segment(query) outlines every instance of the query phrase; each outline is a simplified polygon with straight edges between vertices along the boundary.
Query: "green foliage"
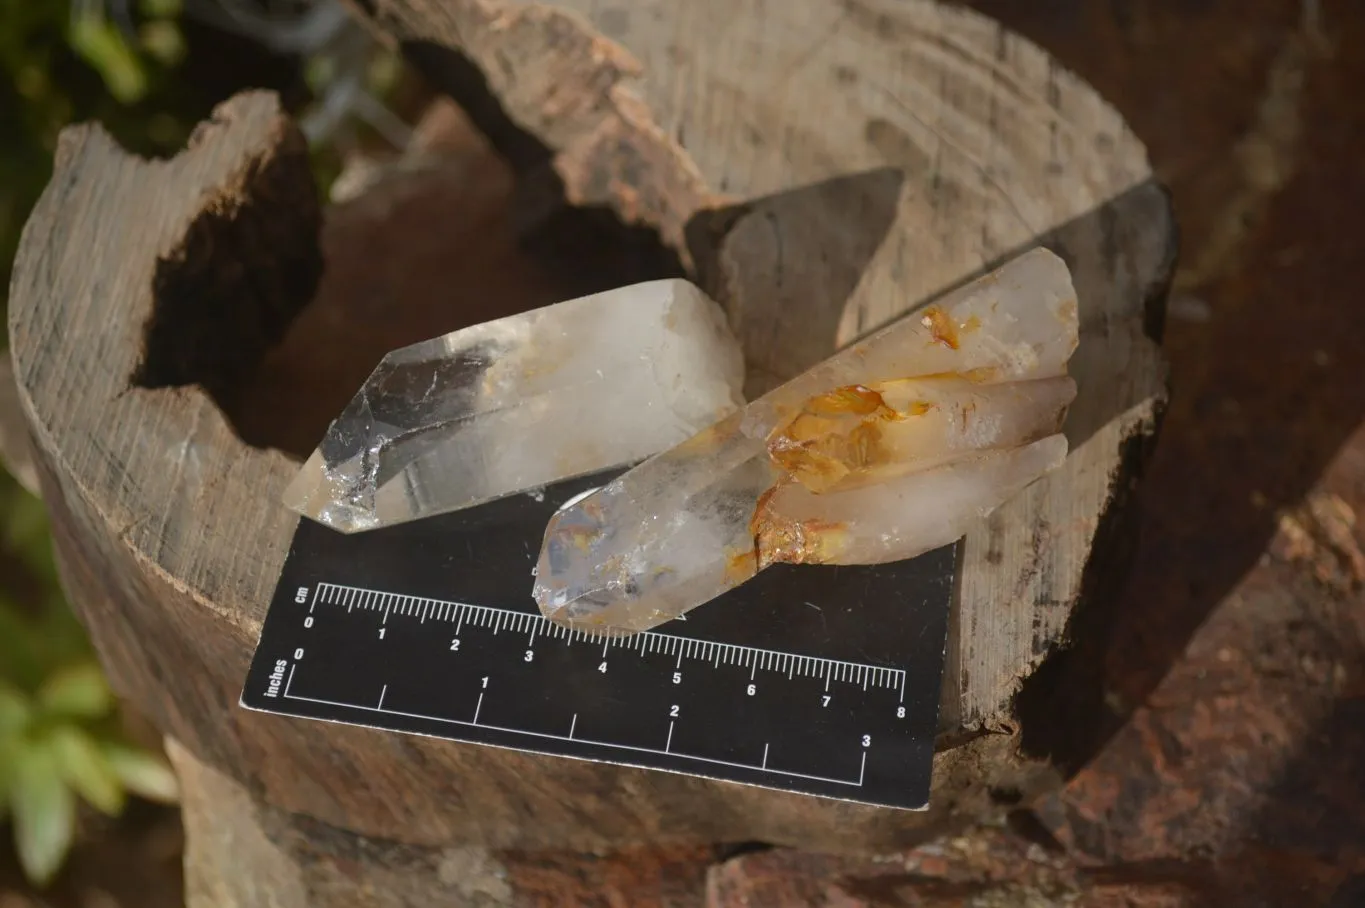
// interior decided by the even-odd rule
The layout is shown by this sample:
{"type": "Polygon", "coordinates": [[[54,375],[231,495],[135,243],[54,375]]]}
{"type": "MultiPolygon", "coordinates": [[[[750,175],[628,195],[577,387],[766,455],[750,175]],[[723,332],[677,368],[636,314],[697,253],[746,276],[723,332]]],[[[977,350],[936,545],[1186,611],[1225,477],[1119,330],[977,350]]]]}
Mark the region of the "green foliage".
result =
{"type": "Polygon", "coordinates": [[[179,28],[177,0],[149,0],[138,7],[140,22],[136,39],[130,43],[102,13],[103,4],[77,4],[83,12],[73,18],[71,0],[0,0],[0,231],[0,294],[7,292],[10,270],[22,225],[49,177],[59,128],[74,121],[99,120],[128,148],[141,154],[166,155],[182,145],[192,123],[166,114],[184,108],[182,88],[172,76],[185,51],[179,28]]]}
{"type": "Polygon", "coordinates": [[[106,814],[118,815],[130,794],[170,802],[176,798],[176,779],[161,757],[135,747],[125,739],[116,712],[116,703],[84,633],[59,596],[42,504],[7,481],[0,495],[4,523],[0,549],[19,557],[33,577],[41,581],[44,601],[26,610],[0,594],[0,820],[7,815],[13,824],[20,864],[35,883],[47,883],[59,869],[73,839],[78,798],[106,814]]]}

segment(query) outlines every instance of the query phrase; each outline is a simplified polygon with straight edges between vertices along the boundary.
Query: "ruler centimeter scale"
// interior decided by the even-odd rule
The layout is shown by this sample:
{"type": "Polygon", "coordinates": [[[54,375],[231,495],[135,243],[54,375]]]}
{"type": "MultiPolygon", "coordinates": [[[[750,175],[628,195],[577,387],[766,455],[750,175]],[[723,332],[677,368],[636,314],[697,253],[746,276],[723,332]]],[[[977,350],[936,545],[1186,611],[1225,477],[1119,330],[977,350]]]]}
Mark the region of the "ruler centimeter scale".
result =
{"type": "Polygon", "coordinates": [[[632,636],[610,637],[565,628],[545,619],[529,600],[529,533],[537,533],[569,488],[545,501],[493,502],[486,514],[450,515],[349,537],[303,521],[275,594],[241,702],[251,709],[556,755],[690,774],[821,796],[913,809],[926,806],[954,548],[898,565],[816,571],[772,569],[681,620],[632,636]]]}

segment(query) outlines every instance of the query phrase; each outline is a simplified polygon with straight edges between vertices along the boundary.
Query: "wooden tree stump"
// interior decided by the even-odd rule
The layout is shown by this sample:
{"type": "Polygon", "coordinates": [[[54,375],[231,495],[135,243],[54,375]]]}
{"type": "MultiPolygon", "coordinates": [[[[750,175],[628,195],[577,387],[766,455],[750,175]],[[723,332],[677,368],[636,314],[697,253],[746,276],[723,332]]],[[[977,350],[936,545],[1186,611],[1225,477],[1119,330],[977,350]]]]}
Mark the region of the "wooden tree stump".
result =
{"type": "Polygon", "coordinates": [[[1157,426],[1165,385],[1157,342],[1175,245],[1166,195],[1153,182],[1143,147],[1109,106],[1037,48],[974,13],[924,0],[717,0],[516,4],[499,0],[358,0],[359,12],[401,47],[435,87],[455,98],[484,136],[406,165],[350,201],[321,210],[300,136],[269,95],[247,93],[223,105],[176,159],[154,163],[127,156],[97,127],[75,127],[62,134],[55,175],[25,231],[12,285],[10,326],[15,372],[67,587],[118,689],[145,710],[194,763],[189,827],[202,874],[243,872],[210,834],[215,791],[231,786],[272,818],[273,860],[312,862],[290,885],[287,904],[339,904],[309,856],[279,843],[324,826],[384,847],[353,849],[335,865],[358,885],[346,904],[418,904],[444,897],[436,881],[397,900],[365,897],[406,850],[564,848],[593,852],[638,842],[764,841],[835,850],[884,850],[986,819],[1056,783],[1096,719],[1083,653],[1103,635],[1110,590],[1126,566],[1131,490],[1157,426]],[[1081,390],[1066,427],[1073,449],[1066,464],[969,534],[953,627],[931,809],[922,813],[884,810],[678,776],[246,713],[235,702],[296,519],[277,502],[295,466],[385,350],[484,319],[630,281],[687,271],[724,304],[746,345],[752,390],[762,389],[1005,257],[1044,242],[1071,264],[1082,310],[1082,343],[1071,365],[1081,390]]]}

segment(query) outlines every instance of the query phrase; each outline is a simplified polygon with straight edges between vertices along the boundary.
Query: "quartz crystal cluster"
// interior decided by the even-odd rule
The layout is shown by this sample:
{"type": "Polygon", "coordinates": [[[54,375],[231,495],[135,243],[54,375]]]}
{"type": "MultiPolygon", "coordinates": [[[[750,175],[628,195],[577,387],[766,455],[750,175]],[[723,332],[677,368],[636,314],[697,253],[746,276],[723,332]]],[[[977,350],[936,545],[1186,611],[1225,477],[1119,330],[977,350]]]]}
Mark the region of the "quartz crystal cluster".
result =
{"type": "Polygon", "coordinates": [[[638,464],[607,485],[562,506],[547,525],[532,593],[546,617],[594,633],[630,633],[654,627],[712,599],[775,563],[872,564],[909,558],[959,539],[978,520],[1064,460],[1068,445],[1059,430],[1076,388],[1066,369],[1079,337],[1077,302],[1067,268],[1057,256],[1038,248],[859,341],[746,406],[741,396],[744,361],[718,306],[685,280],[644,283],[481,324],[395,351],[384,358],[289,486],[285,503],[304,515],[342,532],[355,532],[451,511],[611,467],[638,464]]]}
{"type": "Polygon", "coordinates": [[[685,280],[661,280],[601,293],[459,330],[387,354],[337,420],[286,491],[285,505],[314,520],[348,533],[452,511],[563,479],[636,462],[683,441],[742,406],[743,358],[718,305],[685,280]]]}
{"type": "Polygon", "coordinates": [[[871,564],[908,558],[958,540],[977,521],[1064,460],[1068,444],[1058,430],[1076,390],[1066,365],[1078,342],[1078,304],[1067,267],[1053,253],[1038,248],[871,335],[558,511],[548,524],[532,591],[544,615],[561,624],[607,634],[638,632],[668,621],[742,583],[773,563],[871,564]]]}

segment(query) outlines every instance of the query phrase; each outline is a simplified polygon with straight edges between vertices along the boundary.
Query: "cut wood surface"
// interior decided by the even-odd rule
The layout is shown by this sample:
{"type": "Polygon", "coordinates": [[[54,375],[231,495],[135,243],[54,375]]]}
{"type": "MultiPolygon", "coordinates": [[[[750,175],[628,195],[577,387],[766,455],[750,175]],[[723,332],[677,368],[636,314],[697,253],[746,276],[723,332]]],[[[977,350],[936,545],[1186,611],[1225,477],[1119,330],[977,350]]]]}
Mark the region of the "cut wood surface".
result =
{"type": "MultiPolygon", "coordinates": [[[[458,100],[503,160],[476,149],[377,183],[357,198],[319,213],[301,139],[268,95],[245,94],[224,105],[177,159],[149,163],[126,155],[97,127],[64,132],[53,180],[25,230],[12,284],[10,329],[16,376],[67,587],[117,685],[204,765],[239,784],[263,805],[366,836],[416,845],[599,849],[634,841],[768,841],[841,850],[890,848],[999,811],[1058,780],[1056,769],[1019,748],[1030,733],[1043,750],[1084,718],[1054,707],[1073,680],[1058,657],[1071,634],[1096,633],[1127,553],[1126,498],[1156,427],[1165,381],[1156,340],[1175,241],[1164,193],[1153,185],[1143,149],[1112,109],[1035,47],[971,12],[927,2],[722,2],[528,5],[479,0],[381,0],[363,5],[378,30],[400,42],[432,83],[458,100]],[[1072,364],[1081,391],[1066,428],[1074,449],[1065,467],[996,513],[967,539],[930,811],[889,811],[685,777],[247,713],[236,700],[296,520],[277,503],[295,465],[286,454],[242,442],[306,451],[384,350],[496,315],[592,290],[584,265],[566,272],[520,242],[565,213],[529,204],[530,188],[559,183],[569,206],[601,206],[660,235],[677,258],[632,252],[609,273],[645,278],[682,263],[725,305],[747,348],[753,389],[764,387],[1012,253],[1046,241],[1071,264],[1082,310],[1082,344],[1072,364]]],[[[645,249],[642,233],[612,228],[623,249],[645,249]]]]}

